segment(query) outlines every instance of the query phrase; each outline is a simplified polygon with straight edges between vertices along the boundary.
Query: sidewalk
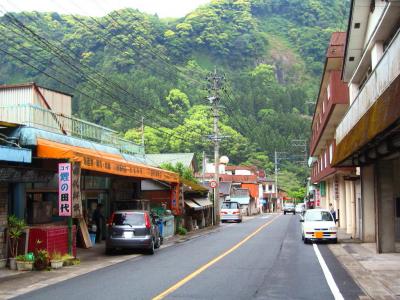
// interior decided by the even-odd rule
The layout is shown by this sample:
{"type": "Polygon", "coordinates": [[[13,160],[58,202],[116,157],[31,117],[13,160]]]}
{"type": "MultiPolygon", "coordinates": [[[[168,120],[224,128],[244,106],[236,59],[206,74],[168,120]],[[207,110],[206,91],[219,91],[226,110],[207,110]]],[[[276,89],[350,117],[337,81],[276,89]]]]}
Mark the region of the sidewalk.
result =
{"type": "MultiPolygon", "coordinates": [[[[82,261],[79,265],[64,267],[58,270],[44,271],[32,271],[24,272],[5,269],[0,269],[0,299],[8,299],[41,288],[84,274],[142,256],[142,254],[132,254],[132,252],[121,252],[115,255],[105,255],[104,247],[106,247],[104,242],[100,244],[96,244],[93,248],[87,249],[78,249],[77,257],[82,261]]],[[[190,232],[184,236],[177,235],[165,240],[160,249],[164,248],[202,236],[206,235],[221,229],[222,228],[218,226],[200,229],[190,232]]]]}
{"type": "Polygon", "coordinates": [[[339,244],[329,245],[330,249],[337,258],[368,297],[366,299],[400,299],[400,253],[381,254],[377,254],[375,248],[375,243],[362,243],[356,240],[350,244],[350,239],[343,235],[341,240],[339,234],[339,244]]]}

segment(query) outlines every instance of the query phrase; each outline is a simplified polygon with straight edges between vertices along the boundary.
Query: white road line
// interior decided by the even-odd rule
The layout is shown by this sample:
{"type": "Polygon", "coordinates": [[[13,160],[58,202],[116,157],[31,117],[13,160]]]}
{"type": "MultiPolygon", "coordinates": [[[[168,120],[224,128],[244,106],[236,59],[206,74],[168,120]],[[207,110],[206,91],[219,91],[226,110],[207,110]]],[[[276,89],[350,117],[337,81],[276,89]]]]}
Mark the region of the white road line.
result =
{"type": "Polygon", "coordinates": [[[323,271],[326,280],[335,299],[336,300],[344,300],[344,299],[339,289],[336,284],[332,275],[327,266],[325,261],[320,252],[317,245],[313,243],[313,247],[319,262],[323,271]]]}

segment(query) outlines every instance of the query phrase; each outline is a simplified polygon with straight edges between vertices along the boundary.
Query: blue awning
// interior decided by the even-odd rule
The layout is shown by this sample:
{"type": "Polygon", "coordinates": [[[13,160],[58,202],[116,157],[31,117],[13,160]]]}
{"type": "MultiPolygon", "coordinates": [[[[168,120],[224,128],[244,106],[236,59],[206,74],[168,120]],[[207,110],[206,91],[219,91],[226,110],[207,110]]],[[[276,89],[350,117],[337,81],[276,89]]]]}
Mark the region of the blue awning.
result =
{"type": "Polygon", "coordinates": [[[16,162],[23,163],[31,163],[32,161],[32,153],[30,149],[20,148],[10,147],[4,146],[0,146],[0,161],[16,162]]]}

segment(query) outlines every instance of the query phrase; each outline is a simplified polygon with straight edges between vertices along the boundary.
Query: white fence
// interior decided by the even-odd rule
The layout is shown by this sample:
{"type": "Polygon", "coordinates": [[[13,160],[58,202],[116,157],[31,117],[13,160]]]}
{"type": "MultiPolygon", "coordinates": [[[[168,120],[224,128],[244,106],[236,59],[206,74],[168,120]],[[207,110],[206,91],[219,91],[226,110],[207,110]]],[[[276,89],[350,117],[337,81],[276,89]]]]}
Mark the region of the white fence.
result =
{"type": "Polygon", "coordinates": [[[339,143],[350,131],[368,110],[377,100],[392,82],[400,73],[400,31],[399,31],[386,51],[378,64],[355,99],[341,122],[336,130],[336,142],[339,143]]]}

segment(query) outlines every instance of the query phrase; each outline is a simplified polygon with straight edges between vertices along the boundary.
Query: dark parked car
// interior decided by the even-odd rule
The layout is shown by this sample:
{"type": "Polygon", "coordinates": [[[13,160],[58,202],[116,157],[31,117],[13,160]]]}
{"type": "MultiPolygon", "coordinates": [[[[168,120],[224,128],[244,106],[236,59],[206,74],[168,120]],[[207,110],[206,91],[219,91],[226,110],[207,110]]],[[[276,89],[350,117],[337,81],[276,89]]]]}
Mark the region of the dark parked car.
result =
{"type": "Polygon", "coordinates": [[[154,250],[160,247],[161,241],[158,225],[156,224],[156,220],[152,217],[148,211],[132,210],[121,210],[113,213],[110,219],[107,230],[106,249],[106,253],[110,254],[116,249],[144,249],[150,254],[154,254],[154,250]]]}

